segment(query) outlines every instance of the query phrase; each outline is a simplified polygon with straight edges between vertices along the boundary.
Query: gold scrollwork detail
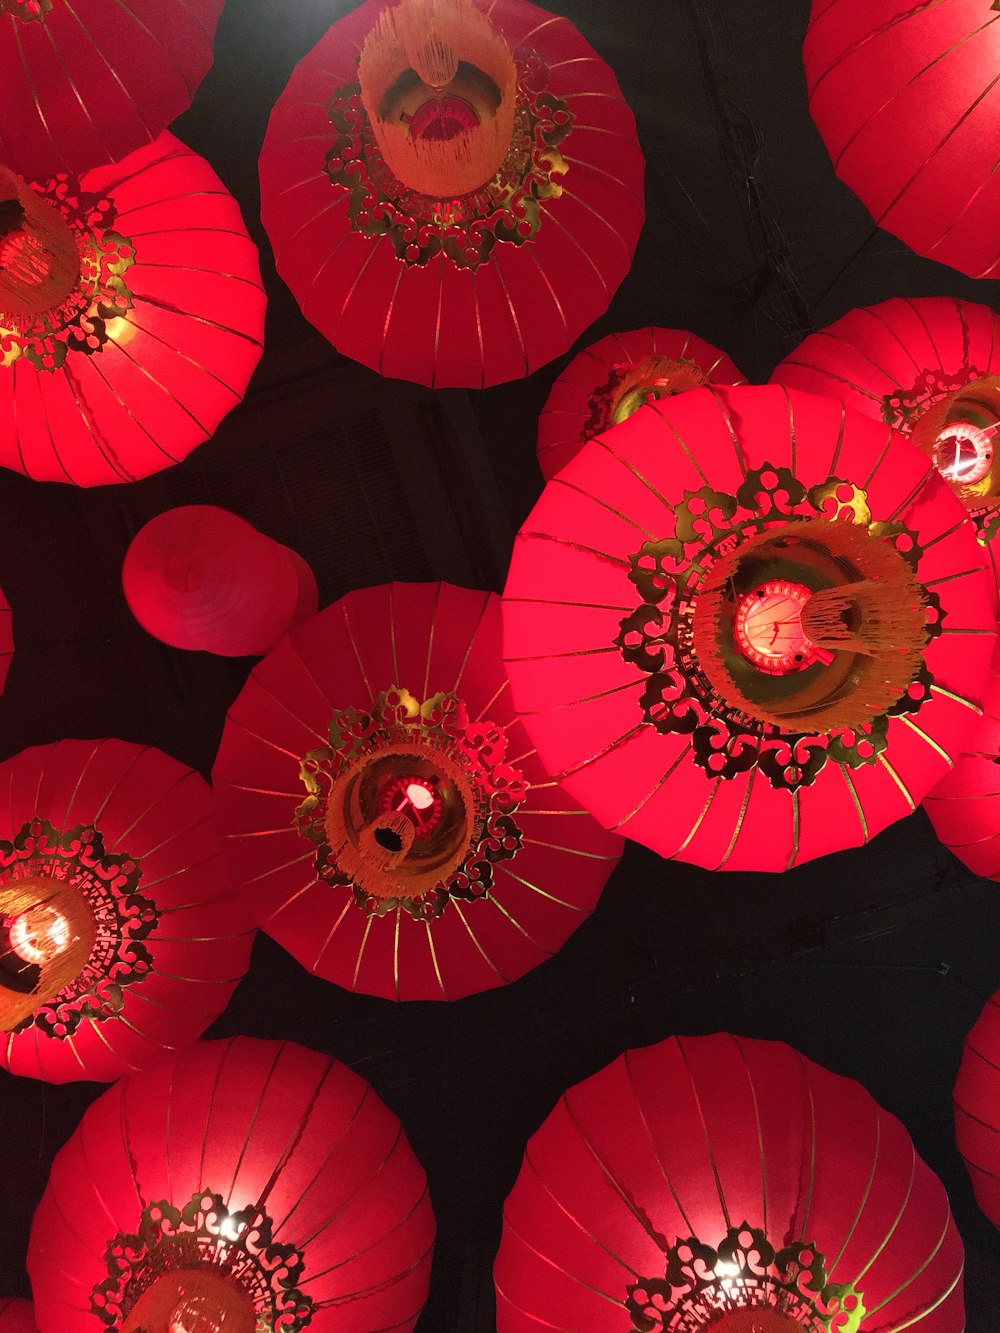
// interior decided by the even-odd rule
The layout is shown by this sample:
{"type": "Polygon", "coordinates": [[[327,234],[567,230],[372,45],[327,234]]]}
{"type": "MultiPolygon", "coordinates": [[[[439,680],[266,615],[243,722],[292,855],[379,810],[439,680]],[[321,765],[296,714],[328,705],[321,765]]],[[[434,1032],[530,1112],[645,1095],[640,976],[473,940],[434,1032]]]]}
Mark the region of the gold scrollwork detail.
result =
{"type": "Polygon", "coordinates": [[[641,1277],[627,1288],[626,1306],[635,1333],[699,1333],[740,1310],[775,1311],[806,1333],[858,1333],[866,1311],[861,1294],[852,1284],[830,1282],[824,1257],[811,1242],[795,1241],[777,1251],[762,1231],[746,1222],[730,1228],[719,1245],[711,1246],[694,1237],[679,1239],[665,1254],[665,1277],[641,1277]]]}
{"type": "Polygon", "coordinates": [[[574,118],[566,103],[545,90],[549,70],[537,53],[522,54],[518,60],[517,101],[511,147],[496,174],[478,189],[453,199],[434,198],[406,187],[389,169],[380,152],[357,83],[343,86],[328,104],[328,117],[336,135],[324,158],[330,183],[349,190],[348,216],[353,229],[369,237],[389,237],[398,260],[421,267],[442,254],[458,268],[474,269],[489,260],[497,244],[523,245],[535,236],[541,223],[540,203],[563,193],[560,179],[569,169],[559,147],[571,131],[574,118]]]}

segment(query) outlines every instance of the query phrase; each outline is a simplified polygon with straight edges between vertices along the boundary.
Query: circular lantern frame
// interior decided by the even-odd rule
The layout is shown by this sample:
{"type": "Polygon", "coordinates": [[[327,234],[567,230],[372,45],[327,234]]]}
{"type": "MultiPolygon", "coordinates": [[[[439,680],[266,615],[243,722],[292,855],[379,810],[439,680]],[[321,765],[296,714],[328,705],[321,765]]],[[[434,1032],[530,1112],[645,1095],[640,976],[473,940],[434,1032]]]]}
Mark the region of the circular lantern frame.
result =
{"type": "Polygon", "coordinates": [[[949,297],[893,298],[873,306],[855,309],[808,337],[775,368],[770,381],[795,389],[836,397],[849,406],[907,436],[929,456],[972,515],[980,541],[989,554],[999,591],[1000,573],[994,542],[1000,531],[1000,316],[987,306],[949,297]],[[982,464],[971,471],[972,449],[963,441],[967,457],[957,468],[956,437],[978,437],[982,464]]]}
{"type": "Polygon", "coordinates": [[[229,713],[213,775],[233,866],[260,926],[310,971],[341,986],[395,1000],[450,1000],[511,982],[550,957],[591,912],[622,850],[623,839],[600,828],[546,775],[512,706],[501,659],[501,609],[496,595],[439,584],[395,584],[353,592],[298,626],[256,667],[229,713]]]}
{"type": "Polygon", "coordinates": [[[56,0],[4,0],[0,7],[0,86],[4,91],[4,116],[0,131],[0,162],[31,178],[85,170],[114,163],[155,140],[188,106],[212,63],[215,28],[222,10],[222,0],[130,0],[127,7],[108,0],[73,0],[72,6],[56,0]]]}
{"type": "Polygon", "coordinates": [[[914,4],[907,0],[841,1],[813,0],[803,53],[810,109],[840,179],[858,196],[878,225],[898,237],[915,252],[979,279],[1000,277],[1000,180],[995,149],[1000,123],[1000,91],[995,76],[1000,63],[1000,15],[988,0],[945,0],[914,4]]]}
{"type": "Polygon", "coordinates": [[[35,479],[87,486],[134,481],[177,463],[210,438],[225,415],[241,401],[262,352],[265,302],[257,255],[237,205],[208,162],[166,132],[114,165],[91,170],[78,177],[57,176],[33,184],[7,183],[24,215],[5,241],[32,271],[0,292],[0,464],[35,479]],[[59,266],[48,257],[59,249],[59,266]]]}
{"type": "MultiPolygon", "coordinates": [[[[523,377],[562,353],[604,311],[629,268],[643,219],[643,161],[633,119],[611,71],[568,20],[521,0],[437,0],[435,24],[466,8],[490,21],[462,59],[495,92],[496,118],[513,108],[512,136],[501,166],[474,190],[458,187],[429,194],[413,187],[414,167],[401,182],[385,161],[383,141],[396,121],[372,120],[369,107],[382,82],[364,92],[359,81],[359,60],[392,7],[383,0],[369,0],[336,22],[296,69],[272,113],[260,161],[262,214],[279,270],[307,317],[338,350],[381,374],[438,387],[483,387],[523,377]],[[505,94],[504,60],[494,48],[498,33],[517,84],[505,94]]],[[[476,90],[462,89],[458,100],[484,135],[494,112],[475,108],[476,90]]],[[[408,61],[389,34],[377,43],[379,60],[395,49],[403,72],[408,61]]],[[[451,153],[449,170],[456,171],[467,160],[457,146],[451,153]]],[[[459,35],[482,25],[456,20],[459,35]]],[[[438,121],[442,149],[453,133],[438,121]]],[[[467,151],[476,158],[479,151],[473,136],[467,151]]],[[[421,108],[408,120],[412,136],[421,108]]],[[[430,100],[441,105],[440,90],[430,92],[430,100]]]]}
{"type": "Polygon", "coordinates": [[[675,1038],[628,1053],[566,1092],[527,1145],[524,1164],[504,1207],[504,1229],[495,1265],[499,1331],[588,1329],[588,1333],[689,1333],[709,1326],[723,1333],[818,1333],[911,1327],[923,1333],[961,1333],[963,1248],[942,1184],[916,1154],[905,1128],[856,1083],[813,1064],[784,1044],[723,1035],[675,1038]]]}
{"type": "Polygon", "coordinates": [[[196,1044],[152,1070],[123,1079],[89,1107],[77,1131],[58,1154],[33,1224],[27,1260],[41,1333],[91,1333],[95,1328],[135,1333],[146,1320],[151,1328],[195,1293],[215,1316],[230,1315],[223,1327],[279,1328],[290,1333],[413,1328],[427,1296],[435,1225],[425,1177],[398,1121],[365,1080],[328,1056],[288,1043],[241,1038],[196,1044]]]}
{"type": "Polygon", "coordinates": [[[232,512],[212,505],[190,505],[167,510],[148,521],[132,539],[122,564],[122,589],[135,620],[152,636],[174,647],[236,657],[262,654],[270,650],[296,620],[317,612],[317,588],[313,573],[301,556],[256,530],[250,523],[232,512]]]}
{"type": "Polygon", "coordinates": [[[767,386],[695,390],[647,407],[589,444],[549,484],[518,536],[504,597],[505,657],[517,707],[546,767],[601,823],[668,855],[711,869],[779,870],[864,841],[908,813],[953,764],[978,714],[995,637],[990,580],[973,526],[927,459],[899,436],[829,400],[767,386]],[[734,590],[748,592],[774,577],[807,585],[812,603],[805,631],[827,656],[806,672],[793,663],[774,677],[755,668],[733,639],[734,590]]]}
{"type": "Polygon", "coordinates": [[[58,1083],[83,1079],[106,1081],[150,1064],[199,1035],[221,1013],[249,964],[253,926],[228,874],[211,791],[199,775],[157,750],[117,740],[68,741],[26,750],[0,765],[0,917],[5,949],[0,954],[0,1065],[15,1073],[58,1083]]]}

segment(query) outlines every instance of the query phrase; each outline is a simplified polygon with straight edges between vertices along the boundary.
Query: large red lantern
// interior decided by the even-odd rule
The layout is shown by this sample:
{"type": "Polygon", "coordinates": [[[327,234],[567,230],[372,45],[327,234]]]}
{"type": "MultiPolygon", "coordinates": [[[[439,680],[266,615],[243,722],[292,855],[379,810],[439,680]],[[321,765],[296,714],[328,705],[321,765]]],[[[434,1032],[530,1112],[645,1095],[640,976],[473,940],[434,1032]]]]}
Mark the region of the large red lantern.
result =
{"type": "Polygon", "coordinates": [[[780,870],[869,838],[910,811],[955,759],[978,710],[994,641],[992,586],[974,528],[927,458],[900,436],[831,400],[766,386],[693,390],[646,407],[590,443],[547,486],[518,536],[505,594],[505,655],[516,703],[543,763],[599,821],[667,855],[711,868],[780,870]]]}
{"type": "Polygon", "coordinates": [[[263,215],[279,270],[309,319],[340,351],[385,375],[440,387],[480,387],[524,376],[566,350],[606,306],[629,268],[643,217],[643,161],[632,117],[612,73],[568,20],[519,0],[369,0],[335,23],[295,71],[272,114],[260,163],[263,215]]]}
{"type": "Polygon", "coordinates": [[[11,1299],[0,1299],[0,1333],[38,1333],[33,1308],[31,1302],[23,1299],[13,1298],[11,1299]]]}
{"type": "Polygon", "coordinates": [[[917,1156],[905,1128],[856,1083],[813,1064],[786,1045],[721,1034],[671,1040],[626,1054],[566,1093],[527,1146],[524,1165],[504,1208],[504,1231],[495,1267],[499,1333],[546,1329],[649,1333],[802,1333],[917,1330],[921,1333],[962,1333],[963,1248],[941,1183],[917,1156]]]}
{"type": "Polygon", "coordinates": [[[975,874],[990,879],[1000,879],[1000,740],[1000,656],[999,652],[994,658],[983,701],[983,716],[977,721],[953,770],[931,790],[923,805],[941,841],[975,874]]]}
{"type": "Polygon", "coordinates": [[[998,586],[1000,579],[993,542],[1000,527],[1000,317],[988,307],[948,297],[893,298],[878,305],[854,310],[809,337],[777,366],[770,379],[787,386],[837,397],[853,408],[902,432],[927,453],[973,516],[982,544],[988,548],[998,586]]]}
{"type": "Polygon", "coordinates": [[[977,278],[1000,277],[1000,177],[995,149],[1000,134],[1000,15],[990,0],[814,0],[803,52],[811,112],[840,178],[857,194],[877,222],[917,252],[977,278]]]}
{"type": "Polygon", "coordinates": [[[511,705],[501,658],[499,598],[443,584],[392,584],[354,592],[294,629],[255,670],[230,711],[213,775],[238,879],[244,884],[259,924],[313,973],[347,988],[395,999],[454,999],[514,980],[555,952],[592,910],[621,850],[622,839],[599,828],[546,775],[511,705]]]}
{"type": "Polygon", "coordinates": [[[413,1329],[427,1294],[435,1227],[424,1174],[395,1118],[364,1080],[331,1058],[289,1043],[240,1039],[197,1044],[155,1070],[122,1080],[89,1108],[78,1129],[57,1157],[32,1226],[28,1263],[41,1333],[162,1333],[251,1333],[264,1329],[294,1333],[360,1333],[413,1329]]]}
{"type": "Polygon", "coordinates": [[[169,510],[153,518],[137,533],[126,553],[122,570],[122,588],[133,615],[149,634],[173,646],[230,656],[259,655],[267,652],[296,620],[317,612],[317,584],[309,567],[300,556],[261,533],[237,515],[215,506],[193,505],[169,510]]]}
{"type": "Polygon", "coordinates": [[[12,612],[1,588],[0,590],[0,693],[3,692],[14,651],[14,642],[12,624],[12,612]]]}
{"type": "Polygon", "coordinates": [[[645,403],[710,383],[736,385],[747,381],[726,354],[688,331],[651,327],[609,335],[579,353],[556,380],[539,417],[537,446],[539,467],[547,481],[590,439],[628,418],[645,403]]]}
{"type": "Polygon", "coordinates": [[[262,351],[264,304],[256,249],[248,236],[237,205],[208,163],[167,133],[113,166],[29,185],[7,171],[0,176],[0,464],[35,478],[87,486],[136,480],[176,463],[211,436],[223,417],[240,401],[262,351]]]}
{"type": "Polygon", "coordinates": [[[248,965],[253,928],[229,877],[216,824],[214,798],[203,778],[159,751],[116,740],[70,741],[26,750],[0,767],[0,1064],[16,1073],[59,1083],[78,1079],[107,1080],[156,1062],[173,1049],[196,1039],[224,1008],[248,965]]]}
{"type": "Polygon", "coordinates": [[[188,105],[212,63],[214,34],[223,0],[129,0],[128,5],[109,0],[5,0],[0,5],[0,86],[3,90],[4,112],[0,128],[0,162],[33,179],[66,171],[79,172],[120,160],[129,153],[152,142],[188,105]]]}
{"type": "Polygon", "coordinates": [[[1000,1229],[1000,992],[990,998],[966,1039],[954,1093],[955,1124],[957,1145],[968,1169],[977,1203],[993,1224],[1000,1229]]]}

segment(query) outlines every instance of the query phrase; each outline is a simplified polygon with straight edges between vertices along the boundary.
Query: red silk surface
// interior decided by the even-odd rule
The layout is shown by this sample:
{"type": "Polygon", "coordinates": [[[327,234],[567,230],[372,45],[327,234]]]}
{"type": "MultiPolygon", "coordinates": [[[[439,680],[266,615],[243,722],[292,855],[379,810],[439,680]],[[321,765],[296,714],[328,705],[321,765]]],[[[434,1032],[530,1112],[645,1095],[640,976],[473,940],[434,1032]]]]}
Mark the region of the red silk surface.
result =
{"type": "Polygon", "coordinates": [[[1000,174],[995,147],[1000,136],[1000,12],[986,0],[814,0],[803,52],[811,112],[840,178],[858,195],[877,223],[919,253],[977,278],[1000,276],[1000,174]]]}
{"type": "Polygon", "coordinates": [[[990,998],[966,1039],[954,1093],[956,1141],[969,1173],[976,1199],[981,1209],[996,1227],[1000,1228],[1000,993],[990,998]]]}
{"type": "Polygon", "coordinates": [[[166,511],[148,522],[132,540],[123,562],[122,583],[126,599],[135,618],[151,635],[172,646],[229,656],[260,655],[271,649],[294,621],[316,612],[316,584],[308,565],[300,556],[264,535],[236,515],[214,506],[192,505],[166,511]]]}
{"type": "Polygon", "coordinates": [[[107,323],[107,341],[92,353],[70,345],[61,367],[38,369],[25,351],[8,366],[0,365],[0,464],[34,478],[87,486],[135,480],[177,463],[210,437],[225,415],[240,402],[262,350],[265,298],[259,275],[257,252],[247,233],[238,206],[207,162],[166,132],[150,146],[137,150],[117,165],[93,170],[66,184],[71,200],[87,193],[112,203],[112,233],[124,238],[134,262],[121,276],[131,295],[131,306],[107,323]]]}
{"type": "Polygon", "coordinates": [[[272,113],[260,163],[263,220],[271,240],[278,269],[302,307],[303,313],[340,351],[387,376],[440,387],[481,387],[523,377],[563,352],[606,307],[629,268],[643,218],[643,162],[633,119],[611,71],[568,20],[521,0],[476,0],[522,63],[543,62],[545,92],[564,101],[574,120],[559,149],[569,170],[554,177],[560,192],[539,200],[539,227],[524,245],[501,240],[478,268],[462,267],[441,251],[425,264],[398,259],[389,236],[363,234],[349,215],[351,191],[327,178],[324,159],[335,140],[326,105],[341,88],[357,81],[357,55],[386,0],[370,0],[336,22],[297,68],[272,113]]]}
{"type": "Polygon", "coordinates": [[[37,1327],[31,1302],[23,1299],[12,1298],[10,1299],[0,1299],[0,1333],[38,1333],[37,1327]]]}
{"type": "MultiPolygon", "coordinates": [[[[93,1294],[109,1276],[108,1246],[117,1236],[137,1233],[148,1205],[164,1202],[180,1210],[199,1192],[221,1196],[222,1216],[204,1239],[198,1272],[218,1272],[228,1250],[240,1272],[257,1271],[257,1295],[252,1306],[261,1327],[283,1327],[278,1311],[310,1311],[309,1333],[370,1333],[374,1329],[412,1329],[426,1298],[434,1236],[434,1221],[424,1175],[397,1120],[363,1079],[329,1057],[293,1044],[242,1038],[197,1044],[152,1071],[123,1079],[89,1108],[76,1132],[59,1153],[33,1223],[28,1261],[41,1333],[84,1333],[121,1328],[130,1310],[105,1304],[103,1314],[90,1313],[93,1294]],[[275,1261],[273,1286],[268,1266],[257,1263],[262,1244],[261,1227],[230,1216],[248,1208],[265,1216],[272,1244],[287,1247],[284,1264],[275,1261]],[[285,1304],[268,1304],[285,1276],[298,1296],[285,1304]]],[[[135,1275],[158,1270],[156,1243],[133,1247],[123,1259],[135,1275]]]]}
{"type": "Polygon", "coordinates": [[[609,335],[576,355],[553,385],[539,418],[537,445],[539,467],[547,481],[575,455],[586,440],[615,424],[607,412],[607,389],[654,357],[689,364],[710,382],[728,385],[745,384],[746,379],[726,354],[688,331],[651,327],[609,335]]]}
{"type": "MultiPolygon", "coordinates": [[[[730,1226],[760,1228],[776,1250],[797,1239],[814,1244],[833,1283],[853,1283],[867,1311],[862,1329],[916,1328],[922,1333],[959,1333],[964,1325],[962,1289],[963,1249],[941,1183],[917,1156],[904,1126],[880,1108],[860,1085],[813,1064],[786,1045],[719,1034],[670,1040],[631,1052],[566,1092],[527,1146],[524,1165],[504,1207],[504,1231],[495,1267],[499,1333],[546,1329],[617,1333],[630,1328],[661,1329],[660,1321],[633,1325],[625,1308],[628,1286],[664,1276],[666,1248],[692,1236],[714,1249],[730,1226]]],[[[737,1323],[732,1312],[745,1308],[733,1262],[721,1295],[729,1298],[718,1328],[758,1328],[757,1323],[737,1323]]]]}
{"type": "Polygon", "coordinates": [[[64,171],[79,172],[117,161],[150,142],[188,107],[212,61],[214,31],[223,6],[221,0],[130,0],[127,6],[112,0],[7,0],[0,8],[0,81],[5,106],[0,128],[0,162],[32,179],[64,171]]]}
{"type": "Polygon", "coordinates": [[[216,823],[214,794],[199,775],[156,749],[113,740],[69,741],[25,750],[0,766],[0,891],[24,875],[80,880],[87,901],[99,908],[86,986],[61,990],[55,1001],[68,1028],[64,1035],[52,1030],[56,1019],[47,1007],[18,1032],[0,1033],[0,1064],[16,1073],[57,1083],[85,1079],[105,1081],[153,1063],[199,1036],[222,1011],[249,964],[253,927],[230,879],[216,823]],[[119,865],[118,894],[93,893],[73,856],[83,841],[85,861],[101,853],[101,847],[88,848],[87,829],[99,833],[105,854],[119,865]],[[133,892],[153,907],[153,928],[140,934],[141,975],[131,975],[134,946],[129,921],[147,909],[136,903],[133,892]],[[138,866],[138,879],[123,880],[129,866],[138,866]],[[56,834],[63,835],[64,855],[56,853],[56,834]]]}
{"type": "MultiPolygon", "coordinates": [[[[647,407],[586,446],[547,486],[518,536],[504,597],[505,655],[515,701],[543,763],[597,819],[661,853],[711,868],[781,870],[836,849],[865,842],[887,825],[911,812],[926,791],[948,771],[977,715],[994,642],[991,583],[972,523],[927,459],[899,436],[831,400],[766,386],[695,390],[647,407]],[[916,577],[940,598],[942,633],[930,640],[923,656],[935,684],[914,717],[887,716],[883,757],[861,763],[827,761],[811,782],[792,787],[769,780],[735,731],[729,742],[745,764],[729,777],[714,777],[694,760],[692,730],[714,736],[720,714],[684,712],[689,691],[670,703],[673,730],[648,724],[642,704],[652,676],[628,661],[616,642],[626,618],[644,606],[630,573],[644,543],[675,537],[677,509],[703,487],[734,497],[751,470],[787,467],[804,487],[821,487],[832,474],[863,489],[873,521],[899,520],[917,535],[922,552],[916,577]]],[[[695,549],[716,508],[711,499],[687,550],[695,549]]],[[[779,748],[771,756],[780,768],[792,752],[779,748]]],[[[815,732],[810,746],[828,743],[815,732]]]]}
{"type": "Polygon", "coordinates": [[[242,882],[259,924],[312,972],[343,987],[396,999],[454,999],[512,981],[553,954],[592,910],[623,846],[620,838],[601,829],[546,775],[512,706],[501,659],[499,598],[444,584],[392,584],[353,592],[298,626],[256,667],[229,713],[213,775],[236,876],[242,882]],[[453,692],[465,703],[470,721],[496,724],[506,732],[505,757],[529,782],[525,798],[512,817],[522,836],[518,852],[492,864],[493,883],[485,895],[451,896],[440,913],[423,920],[392,903],[382,915],[368,913],[356,900],[352,885],[318,879],[315,847],[296,830],[295,811],[306,795],[299,762],[329,739],[331,723],[341,710],[370,708],[378,693],[395,685],[424,701],[438,691],[453,692]]]}

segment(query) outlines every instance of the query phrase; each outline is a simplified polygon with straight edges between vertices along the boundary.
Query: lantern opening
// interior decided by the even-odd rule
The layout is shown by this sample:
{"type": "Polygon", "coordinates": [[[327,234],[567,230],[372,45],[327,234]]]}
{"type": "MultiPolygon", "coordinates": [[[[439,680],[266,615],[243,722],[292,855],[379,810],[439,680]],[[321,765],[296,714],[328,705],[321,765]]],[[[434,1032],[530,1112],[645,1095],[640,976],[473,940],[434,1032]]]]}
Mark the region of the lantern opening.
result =
{"type": "Polygon", "coordinates": [[[16,327],[21,319],[34,319],[61,305],[81,282],[80,252],[76,236],[67,221],[57,209],[8,168],[0,166],[0,328],[16,327]]]}
{"type": "Polygon", "coordinates": [[[84,895],[75,887],[47,876],[34,874],[0,884],[0,1031],[11,1031],[76,980],[84,972],[95,942],[94,915],[84,895]]]}
{"type": "Polygon", "coordinates": [[[239,1284],[222,1273],[205,1266],[171,1271],[155,1279],[132,1307],[123,1323],[122,1333],[254,1333],[258,1326],[258,1312],[251,1297],[239,1284]]]}
{"type": "Polygon", "coordinates": [[[774,526],[717,558],[695,601],[692,630],[695,652],[708,680],[726,703],[785,730],[798,727],[827,731],[861,725],[900,700],[919,673],[928,637],[926,605],[922,589],[902,555],[889,540],[870,536],[864,525],[818,518],[774,526]]]}
{"type": "Polygon", "coordinates": [[[469,849],[472,832],[469,812],[476,808],[476,799],[472,784],[462,765],[445,750],[393,747],[387,751],[376,750],[340,775],[330,791],[325,824],[329,845],[341,869],[373,897],[407,899],[421,895],[452,873],[469,849]]]}
{"type": "Polygon", "coordinates": [[[974,378],[929,404],[916,419],[911,432],[911,441],[930,457],[938,471],[958,497],[971,509],[978,510],[993,504],[1000,498],[1000,469],[994,469],[996,440],[1000,427],[1000,374],[974,378]]]}
{"type": "Polygon", "coordinates": [[[796,1318],[778,1309],[754,1308],[746,1308],[725,1313],[711,1325],[713,1333],[801,1333],[802,1325],[796,1318]]]}
{"type": "Polygon", "coordinates": [[[653,355],[637,366],[627,367],[617,372],[617,384],[613,387],[607,421],[602,426],[618,424],[632,416],[641,406],[708,383],[708,376],[697,364],[689,360],[653,355]]]}
{"type": "Polygon", "coordinates": [[[499,30],[468,0],[404,0],[382,12],[365,40],[358,65],[361,94],[381,156],[402,185],[435,200],[460,197],[479,189],[496,174],[510,151],[513,137],[517,87],[517,65],[499,30]]]}

